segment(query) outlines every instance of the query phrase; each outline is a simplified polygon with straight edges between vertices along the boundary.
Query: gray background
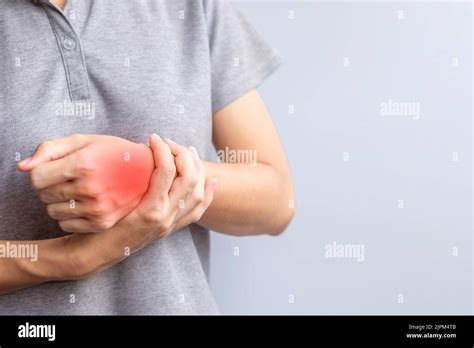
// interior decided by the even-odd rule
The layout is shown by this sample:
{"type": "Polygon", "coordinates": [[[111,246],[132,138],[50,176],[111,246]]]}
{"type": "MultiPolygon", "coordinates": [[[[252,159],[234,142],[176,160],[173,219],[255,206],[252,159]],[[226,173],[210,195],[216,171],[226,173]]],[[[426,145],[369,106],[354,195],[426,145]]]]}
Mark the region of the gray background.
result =
{"type": "Polygon", "coordinates": [[[468,2],[395,2],[237,1],[236,5],[257,29],[285,58],[285,65],[262,86],[261,90],[285,145],[294,176],[297,199],[297,216],[282,236],[237,238],[213,234],[211,283],[222,313],[255,314],[472,314],[472,142],[472,73],[472,5],[468,2]],[[389,100],[421,103],[420,120],[398,116],[380,116],[380,104],[389,100]],[[361,262],[348,258],[333,259],[325,257],[325,245],[333,242],[365,245],[365,260],[361,262]],[[289,114],[289,105],[294,105],[295,114],[289,114]],[[452,152],[458,152],[458,161],[453,161],[452,152]],[[348,57],[350,66],[344,67],[344,57],[348,57]],[[290,9],[294,11],[294,20],[288,18],[290,9]],[[453,57],[458,58],[459,66],[453,66],[453,57]],[[344,162],[344,152],[348,152],[349,160],[344,162]],[[398,208],[398,200],[403,200],[403,208],[398,208]],[[404,19],[400,20],[398,11],[403,11],[404,19]],[[452,254],[457,247],[458,257],[452,254]]]}

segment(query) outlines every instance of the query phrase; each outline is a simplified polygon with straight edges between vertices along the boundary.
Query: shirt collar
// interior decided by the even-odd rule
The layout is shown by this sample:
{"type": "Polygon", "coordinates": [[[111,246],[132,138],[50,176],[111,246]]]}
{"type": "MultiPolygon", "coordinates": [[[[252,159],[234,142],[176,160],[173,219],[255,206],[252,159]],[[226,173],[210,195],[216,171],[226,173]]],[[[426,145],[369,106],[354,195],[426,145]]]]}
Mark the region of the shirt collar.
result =
{"type": "Polygon", "coordinates": [[[32,0],[33,3],[37,5],[39,5],[41,3],[50,3],[50,0],[32,0]]]}

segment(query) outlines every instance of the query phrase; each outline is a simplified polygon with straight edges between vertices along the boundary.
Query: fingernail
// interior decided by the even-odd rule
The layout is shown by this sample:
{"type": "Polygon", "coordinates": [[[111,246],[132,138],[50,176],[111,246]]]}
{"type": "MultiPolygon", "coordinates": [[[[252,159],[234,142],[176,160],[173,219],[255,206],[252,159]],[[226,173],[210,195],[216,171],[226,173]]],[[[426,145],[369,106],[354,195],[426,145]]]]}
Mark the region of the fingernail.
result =
{"type": "Polygon", "coordinates": [[[151,135],[151,139],[152,137],[153,139],[158,141],[162,139],[161,138],[158,134],[154,133],[151,135]]]}
{"type": "Polygon", "coordinates": [[[198,151],[197,150],[194,146],[190,146],[189,148],[195,155],[199,157],[198,151]]]}
{"type": "Polygon", "coordinates": [[[217,178],[212,178],[211,181],[211,185],[213,189],[215,189],[217,185],[218,181],[217,178]]]}
{"type": "Polygon", "coordinates": [[[31,157],[29,157],[27,158],[22,161],[17,164],[23,166],[24,166],[28,164],[31,160],[31,157]]]}

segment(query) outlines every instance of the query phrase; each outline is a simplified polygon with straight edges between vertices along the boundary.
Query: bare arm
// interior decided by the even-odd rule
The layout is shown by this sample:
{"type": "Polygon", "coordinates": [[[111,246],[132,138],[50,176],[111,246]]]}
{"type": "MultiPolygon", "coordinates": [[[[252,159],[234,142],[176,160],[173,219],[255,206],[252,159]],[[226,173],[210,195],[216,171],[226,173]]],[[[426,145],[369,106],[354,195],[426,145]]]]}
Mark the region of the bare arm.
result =
{"type": "MultiPolygon", "coordinates": [[[[212,201],[216,183],[213,178],[206,178],[204,167],[195,149],[188,149],[170,141],[166,143],[156,136],[151,136],[150,145],[153,152],[155,166],[148,190],[134,209],[114,226],[99,233],[78,233],[55,239],[32,241],[7,241],[14,247],[23,244],[38,246],[36,261],[18,258],[0,258],[0,295],[50,281],[71,280],[86,278],[121,261],[129,255],[139,250],[151,242],[164,237],[192,223],[196,223],[212,201]],[[185,207],[181,207],[182,200],[187,202],[185,207]]],[[[76,148],[82,137],[68,137],[52,143],[47,148],[61,150],[70,148],[76,148]]],[[[77,163],[63,161],[56,164],[58,173],[71,170],[77,163]]],[[[46,152],[47,158],[52,157],[46,152]]],[[[71,230],[75,225],[70,225],[71,230]]],[[[49,180],[47,175],[44,179],[49,180]]]]}
{"type": "MultiPolygon", "coordinates": [[[[119,262],[125,258],[123,248],[127,245],[132,253],[142,248],[144,243],[140,233],[133,234],[131,224],[126,221],[112,229],[99,233],[75,234],[53,239],[26,241],[8,241],[10,248],[14,248],[23,245],[37,245],[37,260],[16,257],[0,258],[0,295],[52,281],[76,280],[88,277],[119,262]]],[[[0,244],[6,245],[7,241],[0,241],[0,244]]]]}
{"type": "MultiPolygon", "coordinates": [[[[247,160],[252,157],[252,150],[256,155],[257,163],[217,163],[205,162],[206,175],[218,178],[219,184],[212,203],[198,224],[216,231],[234,235],[249,235],[266,233],[276,235],[282,232],[291,220],[294,214],[294,197],[291,174],[280,139],[266,108],[257,90],[253,90],[216,113],[213,120],[213,141],[216,148],[224,153],[234,150],[251,150],[246,152],[241,152],[247,160]]],[[[236,155],[235,160],[243,159],[236,155]]]]}
{"type": "Polygon", "coordinates": [[[64,277],[67,273],[71,265],[69,262],[68,254],[65,247],[67,243],[65,238],[58,238],[54,239],[33,241],[0,241],[0,244],[5,246],[8,244],[12,248],[17,248],[23,245],[32,245],[37,246],[37,260],[33,261],[31,258],[5,257],[0,259],[0,294],[2,294],[23,288],[30,287],[48,281],[58,280],[64,277]]]}
{"type": "MultiPolygon", "coordinates": [[[[293,203],[294,197],[290,172],[280,140],[258,92],[252,91],[218,112],[214,116],[214,144],[218,150],[232,149],[237,150],[255,150],[257,155],[255,167],[248,163],[218,163],[204,162],[206,182],[211,178],[217,178],[219,183],[212,201],[210,194],[205,194],[204,204],[184,215],[192,218],[184,218],[168,229],[175,230],[196,221],[200,224],[214,230],[236,235],[246,235],[266,233],[275,235],[283,231],[294,215],[293,203]],[[194,218],[196,211],[199,218],[194,218]]],[[[0,258],[0,294],[40,284],[47,281],[80,279],[91,275],[123,259],[123,247],[128,245],[134,252],[147,243],[147,238],[135,240],[138,234],[131,232],[137,225],[121,224],[101,233],[76,234],[66,237],[37,241],[10,241],[14,244],[38,243],[38,262],[33,262],[27,259],[13,258],[0,258]]],[[[196,191],[203,191],[204,182],[200,183],[201,189],[196,191]]],[[[164,220],[152,218],[152,222],[164,220]]]]}

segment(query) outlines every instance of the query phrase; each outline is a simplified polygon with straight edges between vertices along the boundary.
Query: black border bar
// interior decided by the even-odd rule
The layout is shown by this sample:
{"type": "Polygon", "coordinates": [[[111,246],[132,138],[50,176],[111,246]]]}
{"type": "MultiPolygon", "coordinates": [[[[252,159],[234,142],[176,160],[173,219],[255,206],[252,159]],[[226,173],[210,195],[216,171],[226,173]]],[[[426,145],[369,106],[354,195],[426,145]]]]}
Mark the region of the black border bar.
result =
{"type": "Polygon", "coordinates": [[[306,344],[352,345],[357,344],[381,344],[418,346],[423,345],[431,346],[436,345],[474,347],[474,316],[469,316],[0,316],[0,348],[30,345],[39,346],[55,346],[67,344],[116,344],[136,346],[140,345],[193,344],[283,344],[287,345],[306,344]],[[19,337],[20,328],[25,334],[26,322],[32,336],[42,332],[46,335],[48,327],[42,325],[55,325],[55,341],[50,341],[45,337],[19,337]]]}

